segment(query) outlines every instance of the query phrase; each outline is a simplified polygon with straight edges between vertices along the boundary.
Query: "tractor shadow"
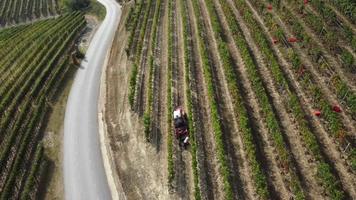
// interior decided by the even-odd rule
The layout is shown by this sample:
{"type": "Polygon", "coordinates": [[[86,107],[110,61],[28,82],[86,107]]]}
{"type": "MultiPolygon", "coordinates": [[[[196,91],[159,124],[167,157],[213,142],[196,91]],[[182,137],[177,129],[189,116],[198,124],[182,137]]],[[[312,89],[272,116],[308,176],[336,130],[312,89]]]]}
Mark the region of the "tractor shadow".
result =
{"type": "Polygon", "coordinates": [[[39,180],[38,185],[38,192],[36,196],[36,199],[41,200],[45,200],[47,197],[47,192],[48,186],[53,180],[55,172],[55,165],[54,161],[50,160],[51,159],[46,158],[47,166],[45,170],[41,179],[39,180]]]}

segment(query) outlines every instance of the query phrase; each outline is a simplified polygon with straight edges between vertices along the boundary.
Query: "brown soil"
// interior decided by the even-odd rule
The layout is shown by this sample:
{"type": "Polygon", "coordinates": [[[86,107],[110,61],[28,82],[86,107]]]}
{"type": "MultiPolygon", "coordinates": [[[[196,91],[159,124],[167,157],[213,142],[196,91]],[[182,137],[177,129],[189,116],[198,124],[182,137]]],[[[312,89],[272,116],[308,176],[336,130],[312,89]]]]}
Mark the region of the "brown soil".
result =
{"type": "MultiPolygon", "coordinates": [[[[173,83],[173,106],[184,106],[187,111],[186,92],[186,86],[184,78],[184,72],[185,74],[184,65],[184,45],[182,27],[181,5],[181,1],[173,1],[172,3],[174,8],[173,13],[174,18],[173,23],[174,34],[173,55],[173,75],[172,79],[173,83]]],[[[174,145],[173,146],[174,150],[173,154],[174,154],[175,171],[176,190],[178,196],[183,199],[194,199],[192,195],[193,193],[192,161],[191,154],[183,150],[179,147],[178,142],[174,140],[174,145]]]]}

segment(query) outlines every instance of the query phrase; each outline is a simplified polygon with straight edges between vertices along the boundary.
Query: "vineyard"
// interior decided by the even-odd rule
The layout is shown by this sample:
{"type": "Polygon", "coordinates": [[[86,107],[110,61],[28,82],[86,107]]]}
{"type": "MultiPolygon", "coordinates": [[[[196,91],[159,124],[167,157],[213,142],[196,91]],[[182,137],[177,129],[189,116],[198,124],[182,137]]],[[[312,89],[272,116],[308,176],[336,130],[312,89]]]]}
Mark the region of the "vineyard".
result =
{"type": "MultiPolygon", "coordinates": [[[[143,137],[145,142],[156,148],[158,157],[163,157],[160,164],[171,195],[178,199],[356,199],[356,40],[355,3],[351,0],[324,1],[320,0],[261,0],[140,0],[126,5],[127,12],[122,19],[119,38],[116,42],[125,51],[112,51],[108,79],[118,86],[108,86],[108,102],[114,110],[108,117],[112,124],[108,128],[113,141],[113,149],[125,150],[123,137],[143,137]],[[173,133],[173,110],[180,105],[187,111],[189,120],[190,144],[188,150],[180,149],[173,133]],[[128,117],[124,114],[128,108],[130,115],[137,117],[141,128],[134,128],[120,122],[128,117]],[[125,130],[137,136],[119,135],[125,130]],[[123,78],[119,73],[123,73],[129,77],[123,78]]],[[[133,186],[126,184],[123,189],[129,191],[138,190],[133,179],[133,186]]],[[[142,188],[141,193],[150,197],[150,193],[142,188]]],[[[118,166],[119,174],[125,177],[125,173],[118,166]]],[[[119,165],[123,162],[119,156],[119,165]]]]}
{"type": "Polygon", "coordinates": [[[4,26],[9,25],[31,21],[35,19],[44,18],[51,16],[57,15],[59,13],[58,0],[0,0],[0,26],[4,26]]]}
{"type": "MultiPolygon", "coordinates": [[[[74,44],[82,30],[87,25],[82,12],[63,15],[54,19],[42,20],[29,25],[22,25],[0,30],[0,101],[0,199],[38,199],[38,190],[46,174],[49,158],[45,155],[42,140],[45,127],[55,101],[69,74],[74,72],[77,68],[72,63],[70,54],[74,49],[74,44]]],[[[20,1],[1,1],[2,4],[12,2],[20,3],[20,1]]],[[[42,1],[40,8],[44,8],[46,1],[42,1]]],[[[36,8],[40,6],[36,4],[36,8]]]]}

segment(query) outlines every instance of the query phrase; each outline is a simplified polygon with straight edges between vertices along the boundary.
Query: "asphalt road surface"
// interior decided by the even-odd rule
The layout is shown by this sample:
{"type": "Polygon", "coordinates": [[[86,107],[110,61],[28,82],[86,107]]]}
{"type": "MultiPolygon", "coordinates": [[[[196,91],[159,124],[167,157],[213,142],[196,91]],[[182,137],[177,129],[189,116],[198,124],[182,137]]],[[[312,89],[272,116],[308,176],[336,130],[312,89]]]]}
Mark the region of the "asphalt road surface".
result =
{"type": "Polygon", "coordinates": [[[63,158],[64,184],[65,200],[102,200],[111,199],[111,194],[105,172],[100,146],[98,128],[98,101],[101,75],[104,64],[112,45],[113,40],[121,15],[121,8],[115,0],[97,0],[106,7],[106,17],[95,34],[89,46],[86,56],[86,61],[82,61],[82,66],[78,70],[73,83],[67,103],[64,124],[64,154],[63,158]]]}

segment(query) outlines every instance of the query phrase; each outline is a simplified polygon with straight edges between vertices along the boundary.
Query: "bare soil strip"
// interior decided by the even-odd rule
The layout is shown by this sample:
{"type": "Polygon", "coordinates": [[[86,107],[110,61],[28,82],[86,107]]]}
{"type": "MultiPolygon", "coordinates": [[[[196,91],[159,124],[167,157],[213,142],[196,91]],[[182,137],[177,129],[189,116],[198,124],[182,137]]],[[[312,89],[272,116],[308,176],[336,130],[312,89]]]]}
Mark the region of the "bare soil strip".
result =
{"type": "MultiPolygon", "coordinates": [[[[173,49],[172,53],[173,59],[172,58],[173,66],[172,70],[173,76],[172,75],[173,87],[173,108],[178,106],[182,106],[186,107],[185,89],[184,72],[183,73],[184,67],[183,55],[184,57],[183,46],[184,42],[182,36],[182,29],[181,16],[179,11],[180,9],[180,5],[179,1],[174,0],[172,3],[172,9],[173,21],[168,23],[173,23],[173,49]]],[[[173,138],[173,153],[175,173],[175,187],[178,197],[182,199],[189,199],[192,192],[192,182],[191,184],[192,176],[191,171],[188,169],[191,169],[191,158],[189,152],[180,147],[177,140],[173,138]]],[[[172,132],[167,134],[173,134],[172,132]]]]}
{"type": "Polygon", "coordinates": [[[160,153],[163,158],[164,165],[160,168],[165,170],[165,179],[163,183],[167,182],[168,173],[167,145],[168,125],[167,121],[168,121],[166,113],[168,112],[168,98],[166,93],[168,84],[167,82],[168,56],[168,24],[169,20],[168,18],[169,0],[163,0],[163,6],[162,4],[163,12],[161,13],[162,17],[159,24],[159,34],[157,38],[158,43],[157,45],[158,49],[157,53],[157,57],[159,57],[159,88],[158,86],[159,92],[159,102],[157,111],[159,121],[157,122],[158,126],[156,138],[157,138],[156,143],[157,144],[156,148],[160,153]]]}
{"type": "Polygon", "coordinates": [[[201,177],[201,174],[206,174],[205,168],[200,164],[202,159],[206,159],[201,156],[203,152],[200,150],[199,143],[201,144],[201,134],[203,130],[203,121],[201,120],[202,116],[201,111],[202,107],[199,106],[198,97],[198,92],[202,91],[198,86],[198,81],[196,78],[196,68],[195,66],[199,64],[199,61],[195,59],[199,53],[197,48],[197,44],[195,40],[193,26],[191,19],[192,14],[189,12],[187,0],[183,0],[183,5],[179,5],[185,10],[187,21],[187,32],[185,37],[189,40],[188,45],[188,60],[189,64],[188,71],[185,71],[185,73],[189,73],[189,78],[190,82],[188,86],[187,85],[184,87],[189,87],[189,90],[191,90],[191,97],[193,106],[192,107],[192,113],[187,113],[194,116],[195,127],[194,125],[194,131],[195,135],[190,137],[194,137],[195,142],[197,146],[196,158],[197,162],[198,181],[198,185],[200,192],[199,196],[205,199],[212,197],[212,193],[208,193],[208,180],[204,179],[207,177],[201,177]]]}
{"type": "MultiPolygon", "coordinates": [[[[178,66],[177,66],[181,72],[181,80],[183,85],[182,88],[181,92],[183,92],[184,93],[180,96],[184,99],[184,105],[186,112],[188,109],[188,104],[187,100],[186,91],[190,85],[186,85],[185,76],[186,78],[186,73],[190,73],[185,70],[185,65],[186,65],[184,57],[185,55],[184,49],[183,22],[182,10],[184,5],[183,5],[182,1],[177,1],[177,5],[176,7],[177,11],[178,39],[178,66]]],[[[192,165],[192,154],[188,151],[184,152],[183,153],[183,158],[185,162],[186,166],[186,175],[187,187],[186,185],[187,190],[182,192],[189,192],[187,195],[187,199],[194,199],[194,181],[192,165]]]]}
{"type": "Polygon", "coordinates": [[[157,25],[158,26],[157,31],[157,44],[154,50],[154,69],[153,92],[153,97],[152,120],[150,140],[152,144],[156,147],[157,152],[161,151],[161,148],[167,146],[161,144],[162,142],[163,133],[166,132],[166,121],[165,116],[162,111],[162,108],[166,101],[164,98],[164,91],[166,91],[165,84],[166,79],[161,77],[164,77],[166,73],[165,71],[166,67],[162,65],[163,61],[163,44],[164,40],[163,35],[163,28],[165,16],[166,7],[167,1],[163,0],[160,9],[161,9],[157,25]]]}

